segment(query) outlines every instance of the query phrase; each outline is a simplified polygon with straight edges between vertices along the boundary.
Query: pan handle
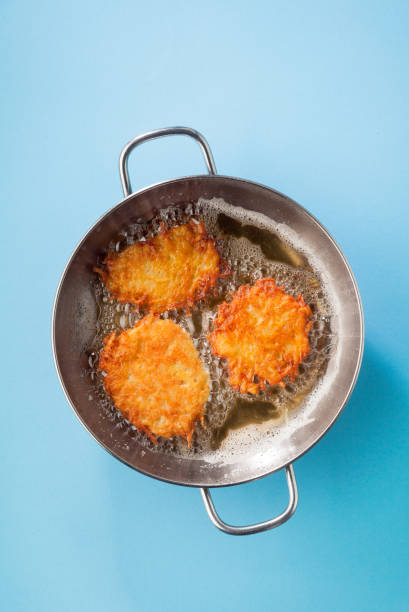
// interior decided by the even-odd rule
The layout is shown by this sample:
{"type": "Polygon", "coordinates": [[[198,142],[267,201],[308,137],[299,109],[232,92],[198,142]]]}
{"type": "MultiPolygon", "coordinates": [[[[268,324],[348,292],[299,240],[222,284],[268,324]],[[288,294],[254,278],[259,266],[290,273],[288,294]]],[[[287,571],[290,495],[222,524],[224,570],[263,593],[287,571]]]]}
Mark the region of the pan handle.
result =
{"type": "Polygon", "coordinates": [[[233,526],[222,521],[216,511],[214,505],[210,492],[208,488],[201,488],[201,493],[205,508],[211,521],[217,528],[226,533],[232,535],[247,535],[269,530],[279,526],[288,520],[294,513],[296,509],[298,501],[298,492],[292,463],[285,467],[288,488],[289,490],[289,502],[287,508],[279,515],[267,521],[255,524],[244,526],[233,526]]]}
{"type": "Polygon", "coordinates": [[[161,137],[173,135],[184,135],[189,136],[196,140],[200,145],[203,153],[209,174],[213,175],[217,173],[212,153],[209,145],[203,135],[191,128],[178,126],[180,127],[175,127],[163,128],[148,132],[136,137],[127,144],[123,149],[120,156],[119,165],[120,177],[125,198],[131,194],[131,188],[128,170],[128,157],[132,150],[144,142],[161,137]]]}

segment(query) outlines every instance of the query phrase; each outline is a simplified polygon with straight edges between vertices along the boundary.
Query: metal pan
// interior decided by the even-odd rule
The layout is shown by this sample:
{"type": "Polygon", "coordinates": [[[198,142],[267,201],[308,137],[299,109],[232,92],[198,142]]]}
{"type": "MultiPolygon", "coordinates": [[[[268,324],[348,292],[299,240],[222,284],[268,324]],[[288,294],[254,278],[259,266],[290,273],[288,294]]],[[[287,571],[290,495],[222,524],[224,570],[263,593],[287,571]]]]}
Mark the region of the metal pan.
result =
{"type": "Polygon", "coordinates": [[[345,257],[331,236],[309,212],[289,198],[265,186],[241,179],[217,175],[212,153],[205,139],[197,131],[184,127],[173,127],[146,133],[134,139],[123,149],[120,159],[120,174],[125,198],[95,223],[78,245],[65,268],[56,294],[52,324],[53,353],[59,378],[68,400],[82,423],[100,444],[122,462],[147,475],[175,484],[200,487],[206,509],[212,522],[221,530],[234,535],[250,534],[276,527],[290,518],[295,511],[298,496],[292,463],[310,449],[328,430],[337,418],[348,400],[357,378],[362,358],[364,338],[362,306],[356,283],[345,257]],[[328,380],[324,391],[316,396],[306,417],[301,407],[289,426],[284,424],[279,436],[267,438],[262,445],[254,445],[221,461],[214,462],[198,457],[191,458],[174,456],[143,447],[108,419],[92,393],[91,383],[84,374],[87,364],[86,350],[95,335],[97,310],[91,282],[94,277],[92,270],[98,256],[123,227],[139,218],[149,221],[159,209],[187,201],[196,201],[200,198],[222,198],[228,203],[266,215],[278,223],[283,223],[296,233],[320,261],[330,282],[337,307],[337,342],[324,377],[328,380]],[[128,156],[135,147],[149,140],[175,134],[190,136],[200,144],[209,174],[182,178],[160,183],[132,193],[127,168],[128,156]],[[290,500],[285,511],[271,520],[248,526],[230,526],[217,516],[208,488],[238,484],[261,478],[285,467],[290,500]]]}

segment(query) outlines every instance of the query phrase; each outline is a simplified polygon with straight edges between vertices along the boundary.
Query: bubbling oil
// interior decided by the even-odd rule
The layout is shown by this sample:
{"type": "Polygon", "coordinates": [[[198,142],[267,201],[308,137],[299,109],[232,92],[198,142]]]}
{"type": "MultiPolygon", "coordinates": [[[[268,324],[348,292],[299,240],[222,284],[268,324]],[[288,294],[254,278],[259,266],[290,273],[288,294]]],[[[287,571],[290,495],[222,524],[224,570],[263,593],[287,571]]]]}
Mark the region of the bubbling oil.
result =
{"type": "MultiPolygon", "coordinates": [[[[102,374],[98,369],[98,359],[105,337],[112,332],[120,332],[133,326],[147,313],[131,304],[122,304],[113,299],[100,279],[95,277],[93,286],[98,313],[95,337],[88,351],[89,375],[104,415],[126,431],[130,439],[137,439],[138,443],[157,451],[179,455],[205,455],[216,450],[229,435],[230,431],[265,422],[274,429],[287,420],[289,413],[302,403],[315,388],[324,374],[336,339],[332,326],[332,311],[331,304],[320,273],[314,268],[306,253],[300,251],[279,233],[267,218],[231,205],[219,199],[208,200],[200,199],[197,203],[173,206],[163,209],[149,222],[140,221],[125,228],[107,247],[107,251],[119,251],[137,241],[149,239],[158,232],[162,222],[168,228],[196,219],[203,221],[209,234],[214,238],[222,258],[229,264],[232,274],[226,278],[219,279],[215,290],[198,303],[188,312],[182,309],[166,311],[160,318],[170,318],[188,332],[210,376],[210,394],[205,407],[205,427],[197,423],[190,450],[184,440],[178,437],[169,439],[159,438],[156,445],[122,416],[105,393],[102,374]],[[272,277],[286,292],[295,297],[301,294],[312,310],[312,325],[309,335],[310,353],[299,367],[299,374],[294,381],[284,380],[285,386],[268,386],[256,396],[240,394],[229,385],[226,362],[212,354],[206,335],[212,330],[218,305],[228,299],[243,284],[252,284],[262,277],[272,277]]],[[[97,264],[101,265],[104,257],[97,264]]]]}

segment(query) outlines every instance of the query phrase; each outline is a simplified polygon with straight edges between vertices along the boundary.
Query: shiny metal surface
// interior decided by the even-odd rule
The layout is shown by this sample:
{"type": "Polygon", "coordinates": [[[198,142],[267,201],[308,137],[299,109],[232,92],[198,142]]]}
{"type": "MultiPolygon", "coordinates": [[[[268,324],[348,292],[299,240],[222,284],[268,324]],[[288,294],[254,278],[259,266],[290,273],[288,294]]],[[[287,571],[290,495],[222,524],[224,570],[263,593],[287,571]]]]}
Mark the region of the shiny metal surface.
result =
{"type": "Polygon", "coordinates": [[[132,150],[143,143],[151,140],[172,135],[182,135],[191,137],[199,143],[203,153],[209,174],[216,174],[217,172],[213,156],[210,148],[204,136],[194,129],[180,126],[164,128],[148,132],[138,136],[128,143],[123,149],[120,156],[119,165],[119,170],[124,196],[126,197],[130,195],[132,191],[128,171],[128,162],[129,156],[132,150]]]}
{"type": "Polygon", "coordinates": [[[288,198],[266,187],[244,180],[216,175],[181,178],[144,189],[130,196],[107,213],[90,229],[73,254],[64,272],[56,297],[53,321],[53,342],[56,365],[68,399],[84,424],[99,442],[125,463],[149,475],[183,485],[204,486],[221,486],[243,482],[267,475],[287,465],[299,457],[318,441],[336,419],[346,402],[357,377],[363,351],[363,323],[360,302],[354,279],[342,254],[327,232],[307,211],[288,198]],[[333,386],[326,397],[315,406],[314,419],[292,438],[291,443],[274,453],[274,461],[264,460],[257,466],[245,456],[226,465],[210,464],[199,459],[193,460],[160,455],[154,452],[147,452],[142,456],[139,448],[130,445],[102,414],[96,401],[87,399],[92,388],[83,373],[88,364],[85,350],[93,338],[97,316],[96,306],[90,282],[94,274],[92,270],[97,257],[120,229],[138,218],[151,219],[155,210],[177,202],[195,201],[200,197],[221,197],[231,203],[263,212],[277,221],[289,224],[318,250],[336,284],[335,288],[343,318],[344,328],[338,373],[333,386]]]}
{"type": "Polygon", "coordinates": [[[174,133],[192,136],[200,143],[211,175],[185,177],[165,182],[145,188],[129,196],[109,211],[89,230],[72,255],[64,271],[58,288],[53,311],[52,337],[54,357],[58,374],[67,398],[83,424],[98,442],[117,458],[133,468],[150,476],[180,485],[204,487],[202,493],[209,516],[216,526],[230,533],[249,533],[274,527],[288,519],[294,511],[297,500],[297,492],[291,463],[310,449],[328,430],[342,411],[354,386],[361,364],[363,349],[363,315],[358,289],[345,257],[330,235],[310,213],[291,199],[267,187],[246,180],[216,175],[213,159],[206,141],[196,132],[187,128],[167,128],[135,138],[122,151],[120,164],[121,178],[125,194],[131,190],[127,169],[127,158],[133,148],[149,139],[174,133]],[[91,284],[94,274],[92,269],[98,256],[121,229],[140,218],[147,220],[152,218],[157,210],[176,204],[196,201],[200,198],[222,198],[231,204],[267,215],[277,223],[284,223],[298,234],[325,266],[338,303],[342,328],[336,352],[336,366],[330,362],[334,374],[331,386],[316,399],[312,413],[305,422],[299,417],[300,427],[292,430],[286,438],[271,438],[266,449],[251,448],[245,452],[233,454],[226,460],[214,462],[202,457],[176,457],[143,447],[109,421],[91,392],[93,388],[85,373],[88,364],[86,350],[94,336],[97,317],[97,311],[91,284]],[[291,500],[286,511],[271,521],[248,527],[233,527],[226,524],[217,516],[207,488],[238,484],[262,477],[286,467],[291,500]]]}
{"type": "Polygon", "coordinates": [[[294,513],[296,509],[298,501],[298,492],[293,467],[291,464],[285,468],[287,483],[289,491],[289,501],[286,509],[279,515],[272,519],[262,522],[245,526],[235,526],[228,524],[221,520],[215,509],[214,504],[209,489],[205,487],[201,489],[202,498],[207,512],[212,523],[220,530],[230,535],[248,535],[272,529],[281,525],[288,520],[294,513]]]}

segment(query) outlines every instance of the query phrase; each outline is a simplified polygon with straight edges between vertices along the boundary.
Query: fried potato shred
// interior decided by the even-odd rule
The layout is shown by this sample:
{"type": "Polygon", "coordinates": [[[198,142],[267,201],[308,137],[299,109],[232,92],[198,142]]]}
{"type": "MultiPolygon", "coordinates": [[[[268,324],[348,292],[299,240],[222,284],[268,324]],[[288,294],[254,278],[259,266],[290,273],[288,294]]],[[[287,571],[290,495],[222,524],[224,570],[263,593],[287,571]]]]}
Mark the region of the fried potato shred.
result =
{"type": "Polygon", "coordinates": [[[312,324],[310,320],[312,313],[300,294],[296,300],[278,286],[273,278],[259,279],[253,286],[246,285],[239,288],[230,303],[225,302],[219,306],[217,317],[214,323],[214,329],[208,336],[213,353],[227,360],[230,385],[242,393],[256,394],[265,389],[267,382],[271,385],[279,384],[284,387],[283,379],[288,375],[292,381],[298,373],[298,366],[309,353],[308,334],[312,324]]]}
{"type": "Polygon", "coordinates": [[[150,314],[138,321],[134,327],[122,332],[118,335],[114,332],[104,339],[105,345],[100,356],[99,369],[105,373],[104,382],[105,389],[115,405],[134,426],[143,431],[155,442],[158,435],[167,438],[178,435],[186,439],[190,445],[196,422],[203,419],[205,405],[209,395],[209,375],[202,363],[190,337],[181,327],[171,320],[162,320],[150,314]]]}
{"type": "Polygon", "coordinates": [[[128,302],[144,307],[154,314],[160,314],[172,308],[190,308],[197,301],[203,298],[216,284],[219,277],[229,274],[229,269],[218,253],[213,239],[208,236],[204,224],[191,219],[188,223],[167,230],[162,223],[160,232],[150,240],[136,242],[118,253],[110,252],[104,261],[105,269],[94,268],[101,276],[111,294],[119,301],[124,303],[128,302]]]}

